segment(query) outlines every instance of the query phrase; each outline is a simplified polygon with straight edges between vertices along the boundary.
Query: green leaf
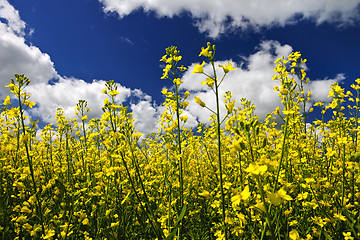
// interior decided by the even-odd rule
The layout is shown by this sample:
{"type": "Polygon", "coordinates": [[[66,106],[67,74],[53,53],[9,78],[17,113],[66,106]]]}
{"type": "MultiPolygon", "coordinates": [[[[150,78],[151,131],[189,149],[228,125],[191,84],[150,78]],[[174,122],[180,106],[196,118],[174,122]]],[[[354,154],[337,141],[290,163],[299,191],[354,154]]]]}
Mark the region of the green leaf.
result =
{"type": "Polygon", "coordinates": [[[182,220],[186,212],[187,205],[184,205],[180,214],[175,225],[175,226],[172,231],[165,239],[166,240],[172,240],[176,234],[177,231],[179,226],[180,221],[182,220]]]}
{"type": "Polygon", "coordinates": [[[326,231],[323,231],[324,235],[325,235],[326,239],[331,240],[332,240],[332,239],[326,231]]]}

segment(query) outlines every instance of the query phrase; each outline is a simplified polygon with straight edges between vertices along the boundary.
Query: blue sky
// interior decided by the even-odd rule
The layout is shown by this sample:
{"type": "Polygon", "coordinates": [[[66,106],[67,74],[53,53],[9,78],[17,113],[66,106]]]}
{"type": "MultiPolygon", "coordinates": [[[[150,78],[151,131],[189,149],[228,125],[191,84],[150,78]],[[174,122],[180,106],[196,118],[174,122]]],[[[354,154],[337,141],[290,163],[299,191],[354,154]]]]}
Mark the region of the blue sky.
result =
{"type": "MultiPolygon", "coordinates": [[[[293,51],[300,51],[307,60],[308,74],[311,81],[309,86],[314,94],[314,100],[330,101],[327,97],[330,83],[336,82],[347,86],[360,76],[360,45],[360,0],[306,0],[302,1],[288,0],[240,0],[236,1],[222,0],[207,1],[203,0],[170,1],[166,0],[149,1],[143,0],[65,0],[59,1],[37,0],[0,0],[0,97],[5,98],[9,93],[5,87],[14,73],[24,73],[33,81],[28,89],[37,105],[29,114],[45,123],[54,122],[55,110],[61,106],[69,118],[74,116],[74,107],[79,99],[87,100],[92,111],[90,117],[99,117],[104,96],[99,92],[104,88],[105,81],[114,80],[119,84],[120,91],[119,102],[127,105],[134,114],[137,130],[147,133],[156,130],[156,122],[163,110],[162,103],[164,99],[160,91],[165,87],[171,89],[172,83],[168,80],[161,80],[162,66],[159,60],[164,54],[167,46],[176,45],[181,52],[183,65],[190,69],[183,76],[183,90],[190,90],[192,97],[199,96],[211,107],[213,103],[213,93],[199,83],[205,79],[200,75],[192,75],[193,65],[205,59],[197,57],[201,48],[209,41],[217,46],[217,60],[221,63],[230,60],[238,69],[230,74],[222,86],[222,91],[231,90],[235,99],[246,97],[255,103],[259,115],[263,116],[272,111],[281,103],[272,89],[276,82],[272,81],[274,60],[293,51]]],[[[187,113],[189,117],[188,126],[193,127],[200,121],[207,121],[209,113],[191,101],[187,113]]]]}

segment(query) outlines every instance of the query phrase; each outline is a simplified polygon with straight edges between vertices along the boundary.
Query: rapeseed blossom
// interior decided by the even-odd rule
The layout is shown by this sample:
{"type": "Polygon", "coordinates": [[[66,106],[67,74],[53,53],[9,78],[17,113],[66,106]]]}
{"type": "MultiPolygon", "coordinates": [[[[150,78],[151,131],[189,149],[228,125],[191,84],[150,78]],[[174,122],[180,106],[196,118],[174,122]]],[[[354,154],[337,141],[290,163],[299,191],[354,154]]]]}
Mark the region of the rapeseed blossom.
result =
{"type": "Polygon", "coordinates": [[[278,106],[262,120],[256,115],[255,106],[245,98],[235,100],[229,90],[222,96],[216,93],[228,72],[235,69],[230,62],[222,66],[221,77],[215,67],[215,46],[208,45],[201,49],[200,56],[206,57],[207,67],[213,67],[211,74],[204,72],[205,61],[194,69],[194,73],[201,73],[205,76],[201,84],[212,88],[224,113],[211,109],[194,93],[195,102],[211,113],[210,124],[199,123],[196,129],[186,128],[191,116],[187,114],[192,95],[181,87],[185,67],[180,66],[181,57],[176,47],[169,47],[161,60],[164,64],[163,78],[169,79],[173,86],[161,91],[165,98],[157,132],[144,136],[135,129],[133,116],[126,107],[118,104],[119,92],[115,81],[108,81],[101,93],[106,94],[102,109],[104,114],[98,119],[91,119],[85,100],[80,100],[74,110],[77,118],[67,119],[62,109],[56,109],[56,124],[50,124],[39,130],[35,120],[27,118],[24,111],[34,106],[30,94],[26,93],[26,87],[31,81],[23,75],[16,75],[7,86],[17,98],[5,97],[0,116],[0,203],[0,231],[4,239],[164,239],[168,238],[221,239],[278,239],[282,238],[297,239],[359,239],[359,225],[356,220],[359,214],[360,191],[359,186],[360,160],[359,129],[360,79],[356,79],[348,91],[340,84],[332,84],[327,103],[318,102],[314,104],[311,99],[312,95],[305,85],[309,83],[300,51],[276,60],[275,75],[276,85],[273,90],[279,94],[282,106],[278,106]],[[310,106],[322,115],[320,119],[309,121],[310,106]]]}
{"type": "Polygon", "coordinates": [[[203,71],[203,66],[205,65],[205,61],[203,61],[203,63],[199,65],[200,64],[195,64],[194,69],[192,73],[192,74],[197,73],[203,73],[204,69],[203,71]]]}
{"type": "Polygon", "coordinates": [[[230,61],[225,65],[219,65],[219,67],[223,68],[225,74],[226,73],[227,73],[232,70],[236,70],[238,68],[233,68],[232,64],[230,61]]]}

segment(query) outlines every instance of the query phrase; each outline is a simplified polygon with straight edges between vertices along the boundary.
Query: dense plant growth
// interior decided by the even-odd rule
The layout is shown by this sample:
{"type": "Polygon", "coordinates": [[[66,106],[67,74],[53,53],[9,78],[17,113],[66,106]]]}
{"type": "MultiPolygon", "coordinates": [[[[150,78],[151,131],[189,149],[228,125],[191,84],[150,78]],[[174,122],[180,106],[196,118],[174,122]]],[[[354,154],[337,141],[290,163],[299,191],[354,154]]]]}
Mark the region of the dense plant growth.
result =
{"type": "Polygon", "coordinates": [[[86,114],[90,111],[85,100],[80,100],[76,107],[77,119],[66,119],[61,108],[56,111],[56,125],[46,125],[39,134],[35,122],[25,117],[25,111],[34,106],[25,88],[31,82],[26,76],[17,74],[8,86],[16,99],[5,98],[0,119],[0,239],[225,239],[360,239],[359,203],[360,199],[359,107],[360,79],[355,80],[351,91],[346,91],[336,83],[332,85],[329,95],[332,99],[331,104],[317,103],[312,107],[319,109],[323,118],[309,123],[311,92],[305,87],[308,82],[304,65],[305,61],[298,51],[277,60],[274,79],[279,84],[273,89],[278,92],[282,104],[261,121],[255,113],[255,106],[246,99],[233,99],[230,91],[219,97],[219,88],[229,72],[235,70],[230,63],[219,66],[224,71],[217,73],[215,65],[215,47],[209,43],[199,54],[212,66],[213,72],[207,74],[203,69],[205,62],[195,66],[193,73],[205,75],[202,84],[212,88],[216,102],[216,109],[211,109],[197,96],[194,100],[206,111],[212,111],[211,125],[199,124],[197,129],[188,129],[183,126],[188,119],[185,113],[190,93],[181,91],[181,77],[186,68],[179,65],[181,58],[176,47],[169,47],[161,59],[165,64],[163,79],[170,79],[174,85],[173,91],[163,89],[165,110],[160,119],[158,132],[141,138],[141,134],[135,130],[132,116],[125,107],[116,104],[117,86],[113,81],[108,81],[102,93],[108,95],[102,107],[103,113],[101,119],[88,119],[86,114]],[[225,103],[226,115],[221,116],[220,105],[225,103]],[[325,121],[324,114],[330,114],[332,119],[325,121]]]}

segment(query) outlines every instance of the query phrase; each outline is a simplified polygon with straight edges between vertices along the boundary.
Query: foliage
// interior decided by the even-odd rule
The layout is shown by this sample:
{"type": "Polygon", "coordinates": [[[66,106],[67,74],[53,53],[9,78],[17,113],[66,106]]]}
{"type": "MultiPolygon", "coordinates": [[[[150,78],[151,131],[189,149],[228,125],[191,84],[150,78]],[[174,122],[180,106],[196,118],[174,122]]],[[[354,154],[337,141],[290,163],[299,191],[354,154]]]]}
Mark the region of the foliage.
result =
{"type": "Polygon", "coordinates": [[[102,107],[103,113],[101,119],[88,119],[86,114],[90,111],[85,100],[80,100],[76,108],[77,119],[66,119],[62,110],[57,110],[56,125],[48,124],[38,134],[35,121],[27,119],[25,110],[34,106],[25,90],[30,81],[26,76],[17,74],[8,86],[17,99],[5,98],[1,111],[0,126],[0,239],[206,239],[360,239],[359,203],[360,199],[360,152],[358,144],[360,78],[351,86],[354,92],[346,91],[336,83],[332,85],[329,95],[333,100],[327,105],[318,101],[313,107],[320,108],[323,118],[312,122],[308,121],[311,92],[304,92],[308,80],[304,66],[305,61],[297,51],[276,61],[275,75],[273,79],[280,84],[274,88],[283,103],[262,121],[255,113],[255,106],[246,99],[233,100],[229,91],[224,96],[227,115],[220,117],[218,88],[229,71],[235,70],[230,63],[220,66],[224,72],[219,82],[215,66],[215,46],[208,44],[198,56],[205,56],[213,69],[213,73],[204,73],[204,63],[195,66],[193,73],[205,74],[206,80],[201,83],[213,89],[217,103],[217,109],[211,110],[198,96],[194,99],[199,105],[213,113],[210,125],[200,124],[197,129],[185,129],[187,100],[191,93],[180,91],[181,75],[187,68],[177,65],[181,58],[176,47],[169,47],[161,60],[167,64],[162,78],[173,80],[175,92],[163,89],[165,111],[161,117],[158,132],[144,137],[134,128],[134,120],[126,107],[116,104],[117,86],[113,81],[108,81],[102,93],[108,95],[102,107]],[[324,116],[327,111],[332,117],[328,122],[324,122],[324,116]]]}

